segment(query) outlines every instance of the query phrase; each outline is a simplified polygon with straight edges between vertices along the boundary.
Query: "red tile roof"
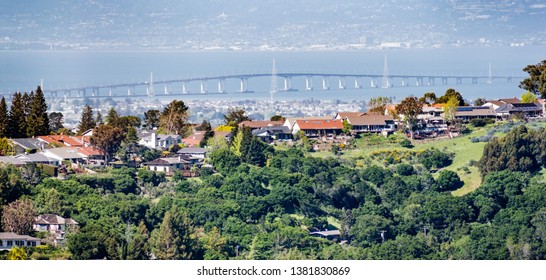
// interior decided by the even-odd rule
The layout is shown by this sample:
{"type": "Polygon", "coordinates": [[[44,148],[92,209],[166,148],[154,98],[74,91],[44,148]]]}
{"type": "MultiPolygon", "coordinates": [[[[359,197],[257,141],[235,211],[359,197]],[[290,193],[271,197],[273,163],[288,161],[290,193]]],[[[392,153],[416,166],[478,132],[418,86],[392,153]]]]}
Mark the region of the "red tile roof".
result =
{"type": "Polygon", "coordinates": [[[182,138],[182,143],[183,143],[188,147],[195,147],[199,146],[200,141],[203,139],[204,135],[204,131],[196,131],[189,136],[183,139],[182,138]]]}
{"type": "Polygon", "coordinates": [[[102,155],[99,150],[93,147],[89,146],[87,147],[80,147],[76,150],[80,153],[83,154],[88,157],[91,156],[98,155],[102,155]]]}
{"type": "Polygon", "coordinates": [[[49,144],[54,143],[58,143],[62,144],[66,146],[77,147],[81,147],[85,146],[90,143],[90,136],[77,136],[57,135],[49,135],[45,136],[38,136],[37,138],[41,139],[49,144]]]}
{"type": "Polygon", "coordinates": [[[343,124],[341,120],[296,120],[296,123],[301,130],[322,129],[343,129],[343,124]]]}

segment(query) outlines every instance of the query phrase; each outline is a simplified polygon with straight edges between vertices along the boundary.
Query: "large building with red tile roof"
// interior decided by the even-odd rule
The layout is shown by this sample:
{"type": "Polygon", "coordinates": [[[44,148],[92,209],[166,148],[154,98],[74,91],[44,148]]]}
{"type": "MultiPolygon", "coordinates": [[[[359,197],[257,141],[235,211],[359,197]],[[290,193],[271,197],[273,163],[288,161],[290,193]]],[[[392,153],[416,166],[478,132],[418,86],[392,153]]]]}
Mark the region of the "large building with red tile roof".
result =
{"type": "Polygon", "coordinates": [[[48,135],[46,136],[38,136],[37,139],[51,145],[55,145],[73,147],[85,147],[90,145],[90,136],[78,136],[56,135],[48,135]]]}
{"type": "Polygon", "coordinates": [[[300,130],[304,132],[306,136],[310,137],[338,135],[342,133],[343,125],[342,120],[331,119],[325,120],[316,119],[314,120],[296,120],[293,126],[292,133],[295,134],[299,132],[300,130]]]}

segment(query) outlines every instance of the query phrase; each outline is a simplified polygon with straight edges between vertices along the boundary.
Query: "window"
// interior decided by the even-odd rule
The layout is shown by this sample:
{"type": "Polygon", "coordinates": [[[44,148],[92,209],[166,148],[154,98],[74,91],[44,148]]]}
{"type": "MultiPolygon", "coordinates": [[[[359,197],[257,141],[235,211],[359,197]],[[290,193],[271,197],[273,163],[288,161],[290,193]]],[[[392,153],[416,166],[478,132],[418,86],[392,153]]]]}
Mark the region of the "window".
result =
{"type": "Polygon", "coordinates": [[[13,246],[13,241],[12,240],[8,240],[7,243],[7,245],[8,247],[13,246]]]}

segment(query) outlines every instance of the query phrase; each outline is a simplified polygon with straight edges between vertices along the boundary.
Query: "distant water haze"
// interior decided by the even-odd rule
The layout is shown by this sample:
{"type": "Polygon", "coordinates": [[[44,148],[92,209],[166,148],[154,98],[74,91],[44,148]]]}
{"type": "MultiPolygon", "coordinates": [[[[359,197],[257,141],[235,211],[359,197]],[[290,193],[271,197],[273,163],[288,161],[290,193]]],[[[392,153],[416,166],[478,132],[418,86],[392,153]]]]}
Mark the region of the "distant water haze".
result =
{"type": "MultiPolygon", "coordinates": [[[[432,49],[399,49],[395,50],[324,52],[196,52],[150,51],[123,52],[117,51],[0,51],[0,94],[9,95],[16,91],[31,91],[43,80],[44,89],[58,89],[82,86],[148,81],[152,72],[155,81],[228,75],[271,73],[273,59],[275,59],[277,73],[323,73],[346,74],[372,74],[383,75],[385,55],[387,59],[389,75],[461,75],[488,76],[490,63],[492,76],[528,76],[522,69],[529,64],[535,64],[545,59],[546,46],[432,49]]],[[[392,89],[371,88],[369,78],[359,79],[362,89],[354,89],[354,78],[345,79],[346,90],[339,90],[337,77],[329,78],[330,90],[322,90],[322,80],[319,76],[313,79],[314,91],[305,91],[305,78],[292,78],[292,87],[299,91],[279,92],[273,97],[277,100],[306,99],[311,98],[323,100],[362,100],[377,96],[392,96],[398,99],[410,95],[420,96],[426,92],[444,93],[447,88],[456,88],[467,100],[479,97],[494,98],[520,96],[523,90],[518,88],[519,80],[508,83],[505,79],[495,80],[489,85],[482,80],[477,84],[472,84],[470,80],[464,80],[462,84],[457,85],[454,80],[449,80],[446,86],[437,80],[435,85],[415,86],[415,79],[408,79],[409,87],[402,87],[400,79],[391,79],[392,89]]],[[[270,77],[248,79],[248,89],[254,93],[238,93],[240,80],[236,79],[226,79],[225,88],[228,94],[221,95],[191,95],[174,98],[191,99],[269,99],[270,77]]],[[[171,84],[168,89],[171,93],[182,93],[182,84],[171,84]]],[[[185,86],[193,93],[199,92],[199,83],[193,82],[185,86]]],[[[217,91],[217,81],[212,80],[207,83],[208,92],[217,91]]],[[[164,94],[164,87],[158,84],[155,88],[156,96],[164,94]]],[[[283,88],[284,79],[278,77],[278,88],[283,88]]],[[[121,88],[115,93],[121,96],[128,91],[121,88]]],[[[145,94],[145,89],[137,87],[137,94],[145,94]]],[[[374,82],[381,84],[381,78],[374,82]]]]}

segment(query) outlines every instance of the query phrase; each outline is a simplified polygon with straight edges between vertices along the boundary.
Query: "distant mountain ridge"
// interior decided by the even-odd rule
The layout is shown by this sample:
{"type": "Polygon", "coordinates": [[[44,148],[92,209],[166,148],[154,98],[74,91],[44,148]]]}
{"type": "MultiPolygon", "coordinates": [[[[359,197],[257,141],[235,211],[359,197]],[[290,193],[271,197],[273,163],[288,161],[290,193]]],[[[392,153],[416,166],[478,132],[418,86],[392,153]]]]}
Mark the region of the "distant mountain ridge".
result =
{"type": "Polygon", "coordinates": [[[226,1],[218,0],[185,1],[165,0],[150,1],[145,3],[126,0],[68,1],[43,0],[39,1],[9,1],[0,5],[0,49],[171,49],[200,50],[205,49],[262,50],[404,47],[427,47],[493,45],[546,44],[546,1],[532,0],[517,1],[451,0],[434,1],[416,0],[375,0],[371,1],[337,0],[263,1],[241,0],[226,1]]]}

